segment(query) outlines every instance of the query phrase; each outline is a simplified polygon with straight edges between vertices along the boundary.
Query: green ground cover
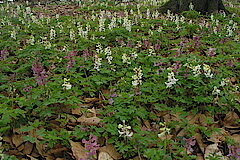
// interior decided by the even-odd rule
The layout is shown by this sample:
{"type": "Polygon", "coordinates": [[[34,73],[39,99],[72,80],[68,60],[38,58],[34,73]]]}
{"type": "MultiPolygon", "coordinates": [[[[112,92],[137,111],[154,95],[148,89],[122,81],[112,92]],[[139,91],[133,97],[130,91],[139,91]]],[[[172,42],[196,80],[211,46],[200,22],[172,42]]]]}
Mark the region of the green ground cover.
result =
{"type": "Polygon", "coordinates": [[[0,130],[1,142],[0,155],[6,159],[56,159],[107,159],[100,156],[108,156],[113,159],[150,159],[154,160],[197,159],[239,159],[240,154],[239,137],[240,94],[239,89],[240,66],[239,27],[239,3],[235,2],[225,4],[232,14],[228,15],[221,13],[209,15],[202,15],[192,10],[177,15],[170,13],[163,15],[156,10],[163,2],[155,0],[118,3],[103,0],[98,2],[86,1],[81,1],[73,3],[61,2],[57,5],[53,3],[46,6],[35,5],[30,7],[26,4],[12,3],[0,4],[0,130]]]}

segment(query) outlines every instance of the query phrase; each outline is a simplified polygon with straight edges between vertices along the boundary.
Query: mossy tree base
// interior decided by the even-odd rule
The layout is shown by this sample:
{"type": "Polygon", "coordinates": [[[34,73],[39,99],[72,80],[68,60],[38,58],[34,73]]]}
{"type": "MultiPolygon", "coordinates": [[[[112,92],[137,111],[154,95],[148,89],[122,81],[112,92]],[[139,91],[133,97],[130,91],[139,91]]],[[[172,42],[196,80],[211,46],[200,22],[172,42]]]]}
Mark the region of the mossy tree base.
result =
{"type": "Polygon", "coordinates": [[[222,0],[171,0],[166,3],[166,4],[161,7],[160,6],[160,11],[164,13],[166,13],[168,9],[169,10],[174,13],[182,13],[180,12],[189,10],[189,6],[191,2],[194,6],[194,10],[195,10],[202,13],[202,14],[211,13],[215,13],[220,11],[224,11],[227,14],[231,13],[230,12],[226,10],[223,4],[222,0]]]}

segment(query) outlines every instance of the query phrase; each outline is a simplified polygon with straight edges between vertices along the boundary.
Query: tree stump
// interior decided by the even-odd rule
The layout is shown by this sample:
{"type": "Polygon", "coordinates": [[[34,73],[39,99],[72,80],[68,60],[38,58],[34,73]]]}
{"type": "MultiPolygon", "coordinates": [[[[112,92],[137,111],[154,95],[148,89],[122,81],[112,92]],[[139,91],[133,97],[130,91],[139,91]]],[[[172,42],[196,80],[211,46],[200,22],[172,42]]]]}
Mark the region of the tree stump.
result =
{"type": "Polygon", "coordinates": [[[225,8],[223,4],[222,0],[171,0],[169,1],[159,9],[162,13],[166,13],[168,9],[169,10],[174,13],[180,13],[183,11],[188,11],[190,3],[192,3],[194,7],[194,11],[195,10],[202,13],[203,14],[212,13],[216,13],[220,11],[224,11],[226,14],[230,14],[231,13],[227,10],[225,8]]]}

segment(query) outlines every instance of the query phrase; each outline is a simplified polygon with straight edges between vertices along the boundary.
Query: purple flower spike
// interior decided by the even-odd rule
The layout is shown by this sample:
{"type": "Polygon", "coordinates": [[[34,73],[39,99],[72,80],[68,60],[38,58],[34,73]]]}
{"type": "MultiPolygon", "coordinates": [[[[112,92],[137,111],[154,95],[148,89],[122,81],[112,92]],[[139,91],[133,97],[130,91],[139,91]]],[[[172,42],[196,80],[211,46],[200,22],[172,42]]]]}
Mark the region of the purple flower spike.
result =
{"type": "Polygon", "coordinates": [[[5,50],[1,50],[0,53],[0,61],[5,60],[7,58],[8,54],[9,54],[7,50],[3,49],[5,50]]]}
{"type": "Polygon", "coordinates": [[[227,155],[231,157],[229,158],[235,158],[236,160],[240,160],[240,144],[235,146],[228,145],[229,151],[229,155],[227,155]]]}
{"type": "Polygon", "coordinates": [[[196,37],[193,37],[194,42],[195,40],[194,46],[196,47],[200,46],[200,37],[198,36],[194,36],[196,37]]]}
{"type": "Polygon", "coordinates": [[[216,52],[216,48],[209,48],[208,52],[207,52],[209,56],[213,57],[216,53],[215,50],[216,52]]]}
{"type": "MultiPolygon", "coordinates": [[[[90,133],[89,140],[90,141],[88,141],[84,139],[82,139],[82,143],[86,144],[85,145],[85,148],[87,152],[86,153],[86,160],[94,160],[94,156],[98,153],[96,152],[99,148],[99,145],[97,143],[97,137],[91,134],[90,133]]],[[[83,158],[82,160],[84,160],[83,158]]]]}
{"type": "Polygon", "coordinates": [[[32,68],[33,74],[36,80],[36,83],[39,85],[44,85],[46,84],[46,80],[45,80],[48,76],[46,73],[46,72],[43,66],[38,62],[38,58],[35,58],[35,60],[32,65],[32,68]]]}
{"type": "Polygon", "coordinates": [[[191,137],[187,139],[188,138],[183,138],[184,141],[186,141],[185,148],[189,150],[191,152],[193,152],[193,148],[191,147],[195,146],[196,142],[195,137],[193,136],[191,137]]]}

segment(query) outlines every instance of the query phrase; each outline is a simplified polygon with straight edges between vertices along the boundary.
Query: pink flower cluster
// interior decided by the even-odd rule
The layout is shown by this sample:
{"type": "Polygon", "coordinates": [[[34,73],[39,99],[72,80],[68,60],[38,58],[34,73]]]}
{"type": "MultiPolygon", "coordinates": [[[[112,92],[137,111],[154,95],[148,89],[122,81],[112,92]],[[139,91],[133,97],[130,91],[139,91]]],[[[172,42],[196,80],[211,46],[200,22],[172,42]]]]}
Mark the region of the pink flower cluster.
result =
{"type": "Polygon", "coordinates": [[[188,138],[184,138],[182,139],[186,142],[185,147],[187,149],[191,152],[193,152],[193,148],[191,147],[195,146],[196,142],[196,140],[194,136],[191,137],[187,139],[188,138]]]}
{"type": "Polygon", "coordinates": [[[33,74],[36,79],[36,83],[39,85],[45,85],[46,83],[46,79],[48,76],[43,66],[38,62],[38,58],[35,58],[35,60],[32,65],[32,68],[33,74]]]}
{"type": "Polygon", "coordinates": [[[5,60],[7,58],[8,54],[9,54],[7,50],[3,49],[5,50],[1,50],[0,53],[0,61],[3,60],[5,60]]]}
{"type": "Polygon", "coordinates": [[[86,153],[86,159],[82,159],[82,158],[79,160],[92,160],[96,159],[93,157],[98,153],[96,152],[99,148],[99,145],[97,143],[97,137],[91,134],[90,133],[89,140],[90,141],[88,141],[84,139],[82,139],[82,143],[86,144],[85,145],[85,148],[87,152],[86,153]]]}
{"type": "Polygon", "coordinates": [[[68,69],[72,67],[75,63],[75,60],[72,58],[76,56],[75,52],[77,51],[72,51],[68,54],[69,55],[64,57],[64,58],[69,60],[68,65],[65,67],[68,69]]]}

